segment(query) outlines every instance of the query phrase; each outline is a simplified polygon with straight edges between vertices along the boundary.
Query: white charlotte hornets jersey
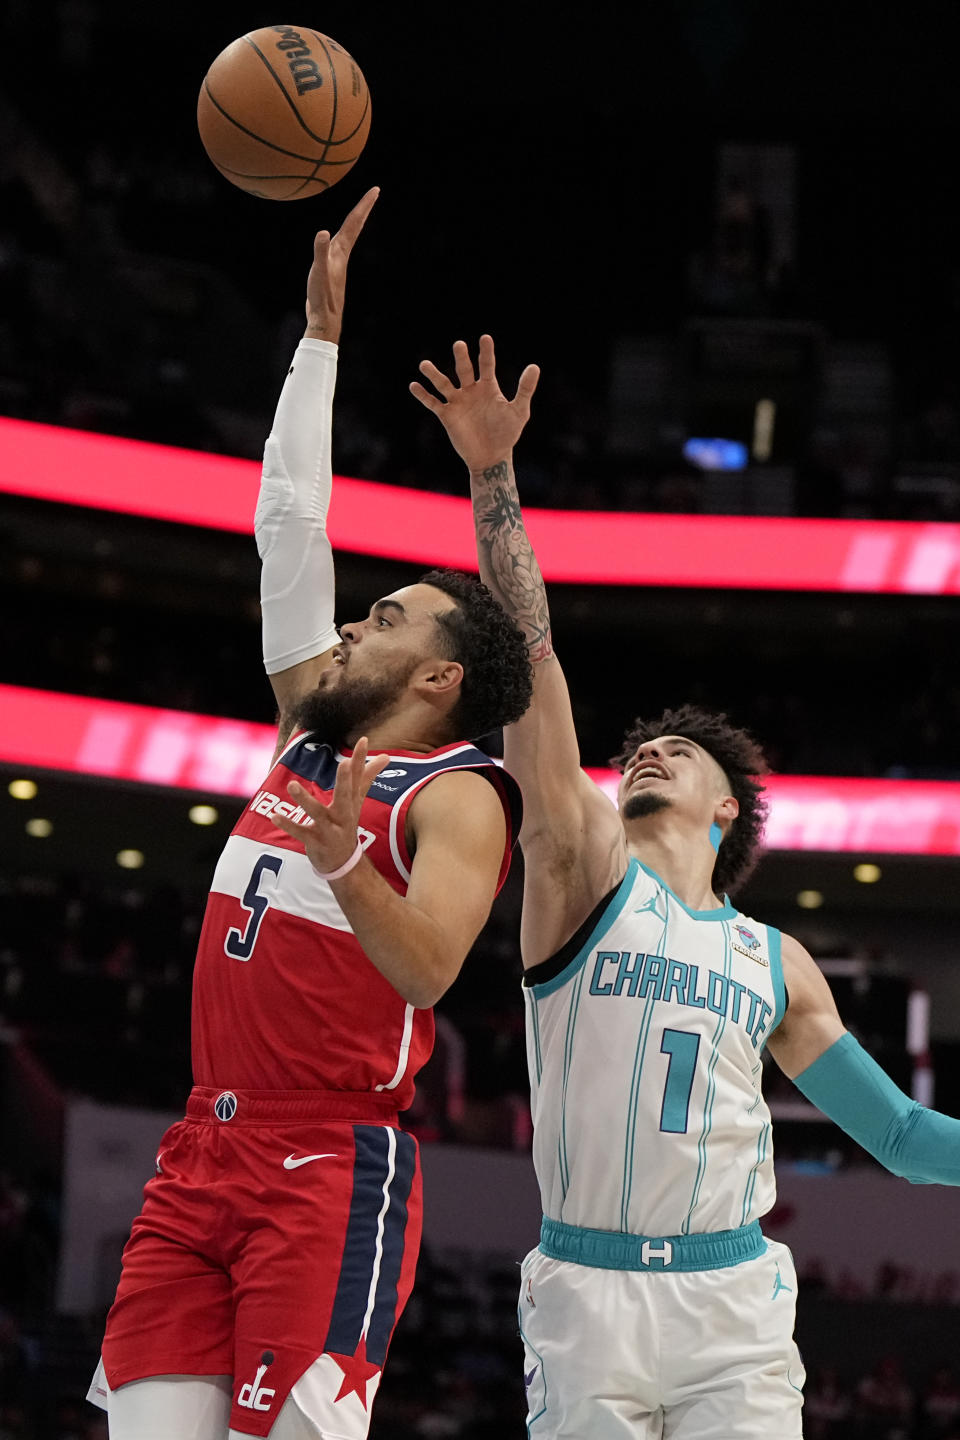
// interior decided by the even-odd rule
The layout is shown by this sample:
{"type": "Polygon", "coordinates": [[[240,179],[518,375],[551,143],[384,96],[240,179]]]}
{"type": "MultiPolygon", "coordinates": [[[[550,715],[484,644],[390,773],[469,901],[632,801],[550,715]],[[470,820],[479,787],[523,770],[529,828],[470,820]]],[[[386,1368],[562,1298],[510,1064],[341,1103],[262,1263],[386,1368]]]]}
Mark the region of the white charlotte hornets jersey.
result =
{"type": "Polygon", "coordinates": [[[745,917],[729,904],[709,911],[690,911],[656,875],[633,859],[621,883],[558,956],[527,972],[524,982],[534,1135],[533,1152],[545,1216],[576,1226],[635,1235],[671,1236],[728,1230],[747,1225],[769,1210],[775,1198],[769,1112],[761,1094],[761,1051],[786,1008],[778,931],[745,917]]]}

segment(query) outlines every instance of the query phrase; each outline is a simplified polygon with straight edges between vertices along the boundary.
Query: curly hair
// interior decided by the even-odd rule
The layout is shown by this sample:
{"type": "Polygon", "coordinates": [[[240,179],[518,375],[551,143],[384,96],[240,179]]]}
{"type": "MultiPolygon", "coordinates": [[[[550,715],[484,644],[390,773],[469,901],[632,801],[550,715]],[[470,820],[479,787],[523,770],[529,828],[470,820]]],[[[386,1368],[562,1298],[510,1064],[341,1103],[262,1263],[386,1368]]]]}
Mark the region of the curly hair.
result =
{"type": "Polygon", "coordinates": [[[455,607],[435,617],[446,644],[449,659],[458,661],[465,669],[458,704],[449,717],[458,735],[472,740],[518,720],[525,712],[532,697],[533,673],[525,638],[516,623],[509,617],[487,587],[475,576],[449,569],[435,569],[421,576],[419,583],[430,585],[444,592],[456,602],[455,607]]]}
{"type": "Polygon", "coordinates": [[[622,772],[641,744],[659,736],[674,735],[689,739],[709,753],[724,772],[732,794],[739,803],[739,813],[728,829],[718,852],[712,881],[719,891],[733,891],[744,883],[759,860],[763,828],[768,808],[760,778],[769,771],[762,749],[750,734],[729,724],[725,713],[713,713],[687,703],[674,709],[667,709],[659,717],[649,720],[637,719],[625,735],[623,749],[609,762],[622,772]]]}

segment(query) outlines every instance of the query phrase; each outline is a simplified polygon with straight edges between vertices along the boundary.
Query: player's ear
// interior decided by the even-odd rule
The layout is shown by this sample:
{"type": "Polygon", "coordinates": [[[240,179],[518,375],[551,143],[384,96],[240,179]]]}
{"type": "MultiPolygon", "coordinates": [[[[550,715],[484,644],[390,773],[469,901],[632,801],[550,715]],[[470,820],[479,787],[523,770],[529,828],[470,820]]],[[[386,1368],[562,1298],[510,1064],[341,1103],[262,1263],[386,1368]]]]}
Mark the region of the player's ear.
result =
{"type": "Polygon", "coordinates": [[[719,800],[716,807],[714,817],[717,823],[722,825],[732,823],[739,814],[739,802],[731,795],[726,795],[719,800]]]}
{"type": "Polygon", "coordinates": [[[429,690],[434,697],[448,695],[459,687],[463,681],[464,671],[462,664],[454,660],[439,659],[429,662],[419,679],[418,683],[429,690]]]}

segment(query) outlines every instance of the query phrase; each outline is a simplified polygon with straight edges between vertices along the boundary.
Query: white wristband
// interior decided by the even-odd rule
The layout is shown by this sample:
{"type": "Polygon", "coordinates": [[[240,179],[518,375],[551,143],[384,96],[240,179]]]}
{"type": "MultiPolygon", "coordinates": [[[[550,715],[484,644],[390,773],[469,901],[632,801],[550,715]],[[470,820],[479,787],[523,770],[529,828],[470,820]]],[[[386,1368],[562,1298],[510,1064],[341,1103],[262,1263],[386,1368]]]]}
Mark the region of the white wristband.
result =
{"type": "Polygon", "coordinates": [[[345,863],[331,872],[321,872],[314,866],[315,872],[319,878],[328,882],[341,878],[352,870],[359,862],[362,857],[363,851],[362,843],[358,837],[356,849],[345,863]]]}

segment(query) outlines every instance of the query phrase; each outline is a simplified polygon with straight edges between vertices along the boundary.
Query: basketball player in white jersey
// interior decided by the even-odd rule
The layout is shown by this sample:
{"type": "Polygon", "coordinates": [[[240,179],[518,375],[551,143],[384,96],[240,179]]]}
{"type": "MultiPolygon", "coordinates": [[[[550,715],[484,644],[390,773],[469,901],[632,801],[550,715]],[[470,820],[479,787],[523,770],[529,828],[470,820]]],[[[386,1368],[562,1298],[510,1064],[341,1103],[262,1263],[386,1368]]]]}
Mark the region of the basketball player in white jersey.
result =
{"type": "MultiPolygon", "coordinates": [[[[821,971],[798,941],[738,912],[725,895],[751,868],[762,826],[761,753],[747,734],[689,705],[631,727],[618,760],[622,773],[616,809],[582,771],[567,685],[553,649],[544,583],[523,524],[511,457],[539,377],[536,366],[525,369],[512,402],[498,388],[492,339],[480,340],[478,374],[464,342],[455,344],[453,380],[427,361],[420,368],[441,398],[416,381],[410,389],[440,420],[469,470],[482,577],[526,633],[535,673],[533,704],[505,733],[505,763],[520,782],[526,809],[520,838],[526,864],[522,943],[536,1166],[544,1210],[540,1245],[523,1263],[519,1319],[525,1347],[529,1434],[548,1440],[793,1440],[801,1435],[803,1367],[792,1339],[797,1281],[788,1248],[763,1238],[759,1221],[775,1201],[769,1114],[760,1089],[764,1047],[803,1093],[893,1172],[914,1181],[960,1184],[960,1122],[925,1109],[905,1096],[845,1030],[821,971]]],[[[642,672],[643,636],[639,631],[630,669],[642,672]]],[[[606,690],[615,694],[618,677],[604,676],[606,690]]]]}

